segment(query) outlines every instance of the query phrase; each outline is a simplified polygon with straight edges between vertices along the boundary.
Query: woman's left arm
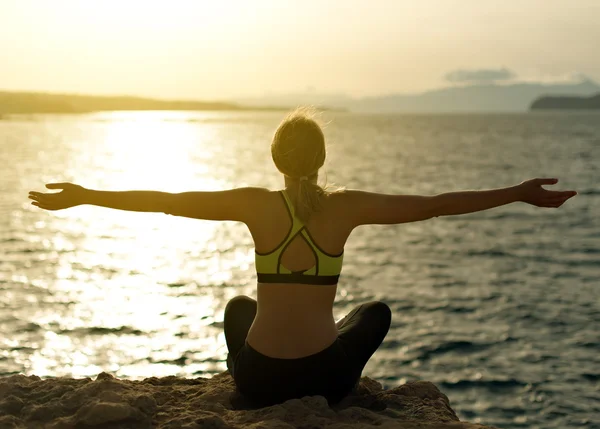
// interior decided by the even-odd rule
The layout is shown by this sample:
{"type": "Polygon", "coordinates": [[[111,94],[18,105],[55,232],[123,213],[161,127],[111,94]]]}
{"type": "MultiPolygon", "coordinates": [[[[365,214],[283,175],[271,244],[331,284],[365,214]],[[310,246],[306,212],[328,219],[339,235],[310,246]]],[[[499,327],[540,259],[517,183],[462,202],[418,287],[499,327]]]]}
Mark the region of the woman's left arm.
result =
{"type": "Polygon", "coordinates": [[[543,189],[541,185],[552,185],[557,183],[559,179],[551,178],[536,178],[525,181],[518,185],[505,188],[477,191],[470,191],[450,192],[434,196],[438,208],[436,216],[458,215],[480,211],[516,202],[524,202],[539,207],[558,208],[566,201],[576,195],[577,191],[555,191],[543,189]]]}

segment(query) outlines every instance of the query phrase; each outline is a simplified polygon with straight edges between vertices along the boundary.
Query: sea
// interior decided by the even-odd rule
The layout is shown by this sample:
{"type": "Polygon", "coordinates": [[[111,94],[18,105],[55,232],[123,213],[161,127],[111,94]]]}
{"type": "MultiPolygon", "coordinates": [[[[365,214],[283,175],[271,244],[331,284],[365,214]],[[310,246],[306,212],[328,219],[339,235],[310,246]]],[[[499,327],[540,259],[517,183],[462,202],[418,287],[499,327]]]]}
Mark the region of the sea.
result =
{"type": "MultiPolygon", "coordinates": [[[[600,113],[538,112],[506,114],[388,115],[325,111],[319,115],[328,144],[328,158],[320,178],[322,184],[392,194],[430,195],[465,190],[482,190],[516,185],[533,177],[560,179],[546,189],[576,190],[579,194],[559,208],[541,208],[518,202],[480,212],[397,225],[373,225],[356,228],[348,241],[334,308],[336,321],[362,302],[381,299],[392,308],[392,325],[386,338],[362,372],[389,388],[417,379],[434,382],[449,398],[460,419],[505,428],[600,428],[600,113]]],[[[271,161],[270,141],[285,112],[232,111],[228,112],[108,112],[73,115],[14,115],[0,119],[0,375],[95,377],[104,370],[120,378],[137,380],[152,376],[209,377],[226,370],[227,349],[223,332],[223,313],[228,300],[240,294],[257,298],[253,242],[244,224],[190,219],[157,213],[128,212],[85,205],[58,211],[45,211],[29,204],[28,191],[48,192],[45,183],[68,182],[99,190],[156,190],[170,192],[219,190],[250,185],[281,190],[284,181],[271,161]]]]}

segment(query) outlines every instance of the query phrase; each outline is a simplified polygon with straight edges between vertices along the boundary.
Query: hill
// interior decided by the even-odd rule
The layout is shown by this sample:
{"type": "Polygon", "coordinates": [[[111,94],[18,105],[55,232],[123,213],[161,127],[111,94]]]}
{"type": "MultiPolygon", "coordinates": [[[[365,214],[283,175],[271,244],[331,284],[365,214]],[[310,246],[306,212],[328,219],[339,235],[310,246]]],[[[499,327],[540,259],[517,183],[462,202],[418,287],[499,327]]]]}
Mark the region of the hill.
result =
{"type": "Polygon", "coordinates": [[[96,96],[23,92],[0,92],[0,114],[43,113],[82,113],[96,111],[131,110],[270,110],[285,110],[285,108],[268,106],[242,106],[238,104],[229,102],[176,101],[124,96],[96,96]]]}
{"type": "Polygon", "coordinates": [[[564,97],[550,96],[546,96],[536,99],[531,105],[530,110],[550,109],[571,110],[579,110],[600,109],[600,93],[596,94],[596,95],[588,97],[562,96],[564,97]]]}
{"type": "Polygon", "coordinates": [[[343,94],[323,94],[312,91],[303,93],[293,94],[266,95],[262,97],[245,98],[237,101],[256,105],[267,105],[272,104],[281,105],[318,104],[334,106],[347,109],[354,112],[375,113],[444,113],[467,112],[524,112],[528,110],[532,101],[546,94],[585,96],[600,92],[600,85],[589,79],[585,79],[579,82],[555,84],[531,83],[497,84],[484,84],[447,87],[415,94],[397,94],[357,98],[353,98],[343,94]]]}

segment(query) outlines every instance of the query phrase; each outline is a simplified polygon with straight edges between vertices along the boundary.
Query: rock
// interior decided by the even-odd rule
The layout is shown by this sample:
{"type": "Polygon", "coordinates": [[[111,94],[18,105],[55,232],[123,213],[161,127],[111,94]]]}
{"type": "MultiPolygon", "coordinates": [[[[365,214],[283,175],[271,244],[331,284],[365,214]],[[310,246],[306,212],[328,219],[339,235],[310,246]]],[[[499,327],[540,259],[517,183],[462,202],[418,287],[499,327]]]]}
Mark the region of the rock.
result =
{"type": "Polygon", "coordinates": [[[78,410],[75,416],[75,422],[94,426],[111,422],[124,421],[142,413],[136,413],[137,410],[126,403],[102,402],[95,402],[86,404],[78,410]]]}
{"type": "Polygon", "coordinates": [[[237,428],[280,429],[362,429],[372,427],[406,429],[483,429],[488,427],[459,421],[446,396],[432,383],[422,381],[409,383],[385,391],[379,382],[364,376],[355,390],[339,403],[331,407],[323,396],[313,396],[289,400],[281,404],[253,410],[235,390],[235,384],[227,371],[208,379],[202,378],[152,377],[140,381],[120,380],[107,373],[101,373],[94,379],[73,379],[64,377],[44,379],[34,376],[14,375],[0,379],[0,428],[23,428],[36,427],[54,429],[96,428],[117,429],[233,429],[237,428]]]}

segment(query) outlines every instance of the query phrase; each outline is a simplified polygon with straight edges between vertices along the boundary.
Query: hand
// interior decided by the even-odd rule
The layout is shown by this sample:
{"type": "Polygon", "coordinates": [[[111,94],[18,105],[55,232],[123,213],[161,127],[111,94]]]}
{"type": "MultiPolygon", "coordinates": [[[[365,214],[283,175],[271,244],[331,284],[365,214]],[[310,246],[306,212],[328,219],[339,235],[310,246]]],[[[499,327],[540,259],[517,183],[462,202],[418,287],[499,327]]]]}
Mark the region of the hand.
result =
{"type": "Polygon", "coordinates": [[[33,200],[32,205],[48,210],[59,210],[83,204],[84,199],[83,198],[86,189],[78,185],[67,183],[52,183],[44,185],[49,189],[62,189],[62,192],[48,194],[32,191],[29,192],[29,198],[33,200]]]}
{"type": "Polygon", "coordinates": [[[523,182],[517,186],[520,196],[520,201],[539,207],[551,207],[558,208],[566,201],[578,193],[575,191],[552,191],[542,188],[542,185],[550,185],[558,183],[558,179],[552,178],[535,178],[523,182]]]}

